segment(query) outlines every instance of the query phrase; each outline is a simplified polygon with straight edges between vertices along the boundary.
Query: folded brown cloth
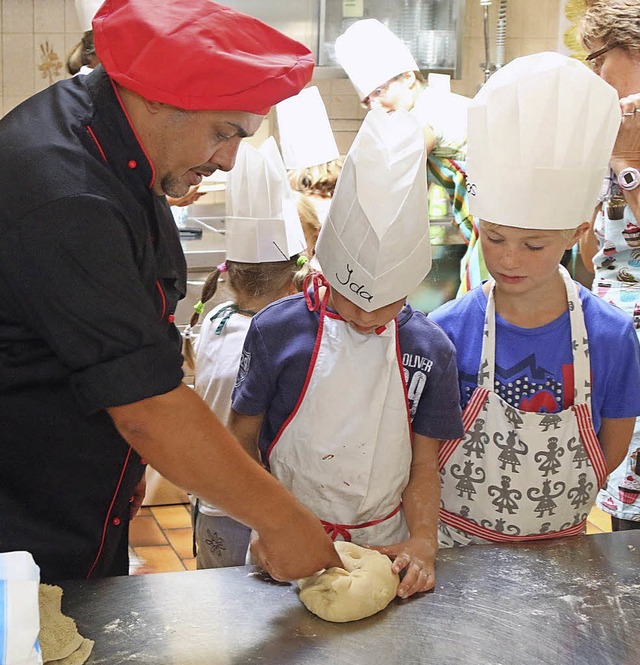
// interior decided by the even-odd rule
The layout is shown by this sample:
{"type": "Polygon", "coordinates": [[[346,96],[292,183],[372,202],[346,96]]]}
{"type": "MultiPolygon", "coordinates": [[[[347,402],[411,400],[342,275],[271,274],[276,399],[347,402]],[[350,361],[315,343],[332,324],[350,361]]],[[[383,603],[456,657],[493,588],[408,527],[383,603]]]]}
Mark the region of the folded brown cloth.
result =
{"type": "Polygon", "coordinates": [[[39,639],[44,663],[49,663],[57,665],[81,665],[87,661],[95,642],[84,638],[79,634],[74,620],[64,615],[61,610],[62,589],[57,586],[40,584],[39,589],[40,630],[39,639]]]}

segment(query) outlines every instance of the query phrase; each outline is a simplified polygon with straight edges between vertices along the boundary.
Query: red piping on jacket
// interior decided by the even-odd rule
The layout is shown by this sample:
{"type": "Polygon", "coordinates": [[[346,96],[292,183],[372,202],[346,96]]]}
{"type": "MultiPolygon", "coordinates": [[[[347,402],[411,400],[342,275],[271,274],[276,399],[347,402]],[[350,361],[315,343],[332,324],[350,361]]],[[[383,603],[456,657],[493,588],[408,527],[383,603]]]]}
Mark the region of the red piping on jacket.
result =
{"type": "Polygon", "coordinates": [[[106,533],[112,509],[121,486],[123,479],[132,451],[131,447],[129,447],[126,458],[122,467],[119,479],[117,484],[110,504],[103,524],[102,536],[99,549],[94,561],[89,571],[86,576],[86,580],[90,578],[100,558],[104,545],[106,537],[106,533]]]}
{"type": "Polygon", "coordinates": [[[155,181],[156,175],[154,165],[146,151],[144,146],[138,134],[135,129],[125,106],[122,100],[114,80],[110,79],[114,92],[131,129],[137,141],[151,168],[151,180],[148,186],[151,190],[155,181]]]}
{"type": "Polygon", "coordinates": [[[161,319],[163,319],[165,315],[166,311],[166,298],[164,292],[160,283],[157,279],[156,281],[156,285],[158,290],[159,291],[162,302],[162,312],[160,318],[161,319]]]}
{"type": "Polygon", "coordinates": [[[86,128],[91,137],[95,143],[105,163],[109,162],[108,161],[106,157],[105,153],[101,145],[92,129],[88,124],[86,128]]]}

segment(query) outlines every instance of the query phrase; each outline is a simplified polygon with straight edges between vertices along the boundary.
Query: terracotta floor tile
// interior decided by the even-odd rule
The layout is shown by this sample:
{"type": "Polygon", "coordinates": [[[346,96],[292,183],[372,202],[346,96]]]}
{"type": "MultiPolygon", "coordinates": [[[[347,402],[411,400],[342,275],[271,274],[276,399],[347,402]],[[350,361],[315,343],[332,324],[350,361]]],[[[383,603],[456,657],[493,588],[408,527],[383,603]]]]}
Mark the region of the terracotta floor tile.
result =
{"type": "Polygon", "coordinates": [[[162,529],[186,528],[191,526],[191,520],[188,506],[183,504],[178,505],[156,506],[149,508],[162,529]]]}
{"type": "Polygon", "coordinates": [[[184,571],[185,567],[170,545],[164,546],[136,547],[134,550],[137,556],[144,560],[154,573],[184,571]]]}
{"type": "Polygon", "coordinates": [[[158,524],[153,516],[150,514],[147,516],[138,516],[130,523],[129,532],[129,542],[132,547],[166,545],[168,542],[158,524]]]}
{"type": "Polygon", "coordinates": [[[139,509],[137,514],[136,517],[151,516],[152,516],[152,514],[149,507],[144,506],[139,509]]]}
{"type": "Polygon", "coordinates": [[[182,562],[184,566],[185,566],[187,570],[192,571],[197,569],[196,564],[196,559],[194,558],[190,558],[188,559],[183,559],[182,562]]]}
{"type": "Polygon", "coordinates": [[[185,559],[193,557],[193,551],[192,547],[193,539],[193,532],[191,528],[181,528],[177,529],[168,529],[164,531],[164,534],[180,558],[185,559]]]}

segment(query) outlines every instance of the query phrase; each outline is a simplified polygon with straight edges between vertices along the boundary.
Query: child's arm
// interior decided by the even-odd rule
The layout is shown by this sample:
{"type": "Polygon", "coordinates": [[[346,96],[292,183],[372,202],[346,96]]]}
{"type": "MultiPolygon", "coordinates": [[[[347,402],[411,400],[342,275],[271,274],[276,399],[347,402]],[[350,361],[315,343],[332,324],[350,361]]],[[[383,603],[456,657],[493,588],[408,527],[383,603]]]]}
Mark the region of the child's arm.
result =
{"type": "Polygon", "coordinates": [[[607,470],[610,473],[619,466],[625,457],[633,434],[636,418],[602,418],[600,430],[598,436],[606,460],[607,470]]]}
{"type": "Polygon", "coordinates": [[[227,425],[228,428],[238,440],[249,455],[259,462],[261,461],[258,444],[258,438],[263,420],[263,414],[255,416],[243,415],[231,408],[227,425]]]}
{"type": "Polygon", "coordinates": [[[416,593],[427,591],[435,586],[435,558],[438,547],[437,534],[440,494],[440,478],[438,468],[438,440],[413,433],[413,455],[410,480],[403,494],[403,507],[410,535],[409,540],[393,545],[373,548],[394,558],[393,569],[396,572],[406,571],[396,594],[403,599],[416,593]]]}

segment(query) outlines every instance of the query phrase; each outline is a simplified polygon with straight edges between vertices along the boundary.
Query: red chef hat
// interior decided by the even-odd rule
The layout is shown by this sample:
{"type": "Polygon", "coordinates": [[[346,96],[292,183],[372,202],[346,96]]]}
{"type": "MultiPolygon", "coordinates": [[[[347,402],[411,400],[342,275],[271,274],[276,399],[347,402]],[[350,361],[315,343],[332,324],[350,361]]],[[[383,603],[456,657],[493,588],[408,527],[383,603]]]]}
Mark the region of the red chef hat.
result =
{"type": "Polygon", "coordinates": [[[271,106],[299,92],[311,78],[313,67],[313,55],[305,46],[250,16],[208,0],[106,0],[94,17],[92,24],[96,53],[109,76],[124,87],[152,101],[158,101],[189,110],[233,110],[265,115],[271,106]]]}

